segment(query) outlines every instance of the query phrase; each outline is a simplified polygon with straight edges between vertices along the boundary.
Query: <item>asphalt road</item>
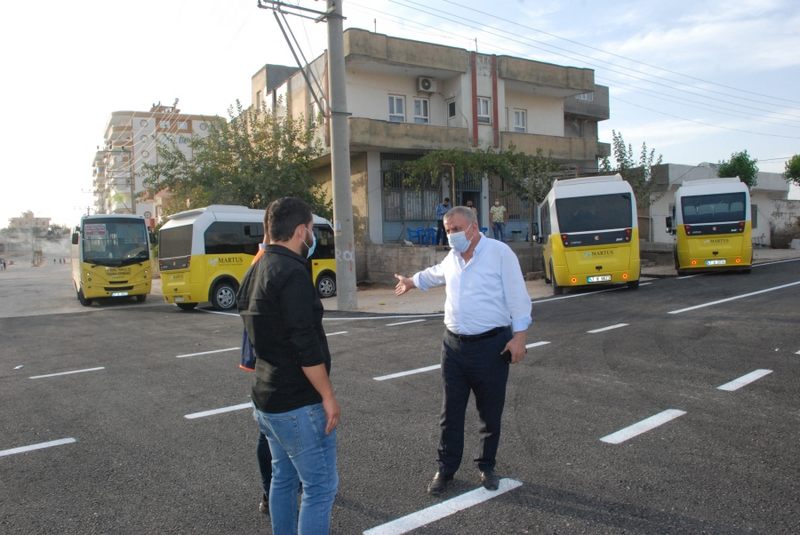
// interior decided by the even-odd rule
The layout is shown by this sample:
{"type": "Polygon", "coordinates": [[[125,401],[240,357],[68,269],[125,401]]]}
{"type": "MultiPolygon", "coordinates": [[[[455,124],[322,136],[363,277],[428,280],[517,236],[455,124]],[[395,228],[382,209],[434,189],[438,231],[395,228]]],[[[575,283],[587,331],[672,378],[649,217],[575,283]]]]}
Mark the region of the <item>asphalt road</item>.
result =
{"type": "MultiPolygon", "coordinates": [[[[564,298],[535,300],[527,360],[512,367],[497,469],[501,475],[522,485],[434,521],[413,532],[423,534],[544,533],[800,533],[800,260],[756,266],[749,275],[727,274],[653,280],[638,289],[569,294],[564,298]],[[636,435],[655,416],[664,422],[636,435]]],[[[0,281],[0,533],[124,534],[177,533],[209,534],[270,533],[268,522],[257,511],[259,480],[255,457],[256,427],[247,404],[251,377],[237,368],[241,326],[239,317],[198,310],[186,314],[151,297],[143,306],[132,302],[79,307],[69,286],[67,266],[52,266],[0,281]],[[66,443],[16,454],[15,448],[61,440],[66,443]],[[205,417],[196,413],[228,407],[235,409],[205,417]]],[[[356,534],[424,510],[478,489],[477,472],[470,461],[477,442],[477,417],[470,406],[464,463],[449,494],[437,500],[424,493],[434,472],[442,385],[436,369],[380,380],[374,378],[438,365],[442,330],[441,317],[380,319],[364,314],[329,313],[325,322],[333,357],[333,379],[342,409],[338,458],[341,483],[333,514],[333,533],[356,534]]]]}

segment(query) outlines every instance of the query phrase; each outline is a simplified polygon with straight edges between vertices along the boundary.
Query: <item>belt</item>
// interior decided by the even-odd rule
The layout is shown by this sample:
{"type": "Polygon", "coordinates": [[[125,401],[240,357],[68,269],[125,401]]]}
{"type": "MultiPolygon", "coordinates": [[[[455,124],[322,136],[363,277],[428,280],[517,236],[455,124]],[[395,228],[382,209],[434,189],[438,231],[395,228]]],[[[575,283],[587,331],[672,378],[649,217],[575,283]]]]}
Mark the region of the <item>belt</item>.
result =
{"type": "Polygon", "coordinates": [[[478,334],[474,335],[465,335],[454,333],[448,329],[446,331],[449,335],[461,341],[467,342],[480,340],[488,338],[493,337],[508,329],[510,327],[497,327],[483,333],[478,334]]]}

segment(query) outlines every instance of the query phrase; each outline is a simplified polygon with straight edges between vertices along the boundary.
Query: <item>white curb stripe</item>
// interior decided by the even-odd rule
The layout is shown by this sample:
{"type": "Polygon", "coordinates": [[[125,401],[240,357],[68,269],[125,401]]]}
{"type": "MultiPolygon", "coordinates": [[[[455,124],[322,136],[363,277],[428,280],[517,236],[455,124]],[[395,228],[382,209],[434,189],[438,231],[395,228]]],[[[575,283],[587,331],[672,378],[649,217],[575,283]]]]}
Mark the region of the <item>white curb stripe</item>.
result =
{"type": "Polygon", "coordinates": [[[377,381],[382,381],[415,374],[422,373],[438,369],[442,366],[439,364],[430,366],[416,369],[402,372],[395,373],[387,375],[372,378],[377,381]]]}
{"type": "Polygon", "coordinates": [[[624,327],[630,325],[626,323],[620,323],[618,324],[617,324],[601,328],[587,331],[587,333],[592,334],[594,334],[607,331],[624,327]]]}
{"type": "Polygon", "coordinates": [[[105,369],[105,367],[96,367],[94,368],[84,369],[71,371],[48,374],[42,375],[32,376],[28,379],[36,379],[53,377],[74,374],[89,372],[101,370],[105,369]]]}
{"type": "Polygon", "coordinates": [[[698,309],[723,303],[748,297],[782,289],[800,284],[800,280],[795,282],[786,284],[740,295],[707,303],[668,312],[670,314],[678,314],[698,309]]]}
{"type": "Polygon", "coordinates": [[[424,322],[427,320],[423,319],[414,319],[416,320],[405,321],[387,324],[385,325],[388,326],[397,326],[416,323],[424,322]]]}
{"type": "Polygon", "coordinates": [[[214,350],[207,351],[188,354],[177,355],[176,358],[184,358],[205,355],[219,353],[223,352],[227,352],[242,349],[238,346],[236,347],[214,350]]]}
{"type": "Polygon", "coordinates": [[[219,414],[241,410],[249,408],[253,408],[252,402],[248,402],[237,405],[210,410],[187,414],[183,418],[190,419],[195,419],[219,414]]]}

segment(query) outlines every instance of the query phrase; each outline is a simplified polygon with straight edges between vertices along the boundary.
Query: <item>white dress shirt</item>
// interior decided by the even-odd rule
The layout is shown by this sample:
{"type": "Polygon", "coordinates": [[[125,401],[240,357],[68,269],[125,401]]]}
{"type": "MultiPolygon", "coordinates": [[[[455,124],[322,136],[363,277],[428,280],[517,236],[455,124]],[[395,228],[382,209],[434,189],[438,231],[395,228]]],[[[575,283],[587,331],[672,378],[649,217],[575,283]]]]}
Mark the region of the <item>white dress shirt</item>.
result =
{"type": "Polygon", "coordinates": [[[412,278],[416,287],[424,291],[436,286],[446,285],[446,296],[444,322],[448,330],[456,334],[469,335],[481,334],[494,328],[511,325],[513,332],[526,331],[532,322],[531,301],[521,271],[519,260],[508,245],[482,235],[469,262],[465,262],[461,254],[452,249],[442,262],[417,273],[412,278]]]}

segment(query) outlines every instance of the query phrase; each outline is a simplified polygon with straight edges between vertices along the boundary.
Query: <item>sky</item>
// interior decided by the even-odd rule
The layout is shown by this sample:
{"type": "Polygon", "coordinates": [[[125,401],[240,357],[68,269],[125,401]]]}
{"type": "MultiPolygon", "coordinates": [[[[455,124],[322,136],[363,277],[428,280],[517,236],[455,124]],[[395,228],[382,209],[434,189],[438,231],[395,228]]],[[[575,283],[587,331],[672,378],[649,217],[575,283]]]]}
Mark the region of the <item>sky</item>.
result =
{"type": "MultiPolygon", "coordinates": [[[[594,69],[596,82],[610,87],[610,119],[600,124],[599,140],[610,143],[613,129],[638,152],[644,142],[666,162],[691,165],[728,160],[733,152],[747,150],[762,171],[783,172],[786,160],[800,150],[800,5],[794,0],[614,0],[493,0],[342,0],[346,26],[488,53],[594,69]]],[[[0,86],[4,128],[0,128],[0,227],[28,210],[57,224],[73,226],[92,203],[92,162],[113,110],[148,111],[155,101],[170,105],[177,99],[182,113],[227,115],[228,108],[237,101],[250,105],[250,77],[265,64],[296,64],[270,10],[257,8],[257,0],[83,0],[76,2],[41,0],[34,2],[5,2],[0,9],[0,67],[4,81],[0,86]]],[[[305,58],[316,58],[326,49],[326,25],[312,20],[287,17],[305,58]]],[[[285,0],[291,4],[322,11],[324,0],[285,0]]],[[[789,196],[800,198],[795,188],[789,196]]]]}

